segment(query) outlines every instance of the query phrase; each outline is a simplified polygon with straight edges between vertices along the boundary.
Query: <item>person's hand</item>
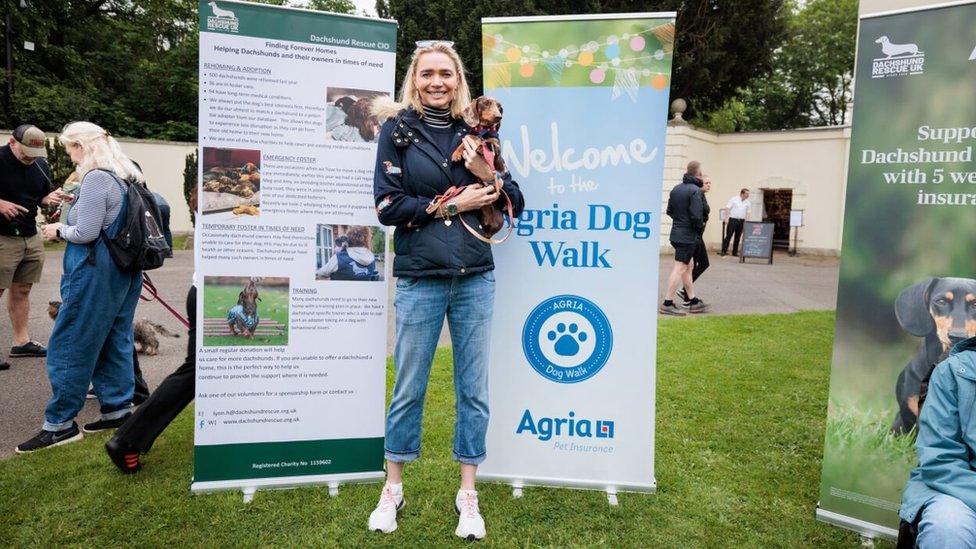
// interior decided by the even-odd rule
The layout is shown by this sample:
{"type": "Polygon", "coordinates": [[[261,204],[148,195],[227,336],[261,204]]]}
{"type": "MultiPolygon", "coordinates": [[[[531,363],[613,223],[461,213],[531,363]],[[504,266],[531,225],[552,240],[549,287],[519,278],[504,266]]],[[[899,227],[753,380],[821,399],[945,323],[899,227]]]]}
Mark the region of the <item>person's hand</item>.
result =
{"type": "Polygon", "coordinates": [[[462,154],[465,161],[465,168],[482,181],[493,181],[495,176],[495,171],[479,153],[475,138],[471,135],[467,135],[462,139],[465,149],[462,154]]]}
{"type": "Polygon", "coordinates": [[[466,186],[462,189],[455,200],[460,212],[480,209],[482,207],[494,203],[498,197],[498,193],[493,186],[483,186],[475,184],[466,186]]]}
{"type": "Polygon", "coordinates": [[[17,204],[4,200],[0,200],[0,214],[8,220],[12,220],[19,216],[30,211],[26,208],[17,204]]]}
{"type": "Polygon", "coordinates": [[[63,223],[51,223],[43,226],[41,230],[44,239],[51,241],[58,241],[57,230],[63,227],[63,223]]]}
{"type": "Polygon", "coordinates": [[[41,200],[41,203],[46,206],[57,206],[61,204],[69,195],[65,193],[59,189],[52,192],[46,196],[41,200]]]}

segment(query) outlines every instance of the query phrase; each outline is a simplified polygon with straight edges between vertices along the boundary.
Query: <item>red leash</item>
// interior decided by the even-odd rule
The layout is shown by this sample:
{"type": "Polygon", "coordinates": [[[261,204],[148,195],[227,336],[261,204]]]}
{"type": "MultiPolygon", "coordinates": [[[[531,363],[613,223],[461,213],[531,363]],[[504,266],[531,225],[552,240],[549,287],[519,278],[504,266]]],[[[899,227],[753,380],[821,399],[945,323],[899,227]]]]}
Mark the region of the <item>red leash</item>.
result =
{"type": "Polygon", "coordinates": [[[150,293],[150,297],[146,297],[140,293],[140,299],[147,302],[157,301],[164,307],[188,329],[190,328],[189,322],[164,300],[160,296],[155,286],[148,275],[143,272],[143,288],[150,293]]]}

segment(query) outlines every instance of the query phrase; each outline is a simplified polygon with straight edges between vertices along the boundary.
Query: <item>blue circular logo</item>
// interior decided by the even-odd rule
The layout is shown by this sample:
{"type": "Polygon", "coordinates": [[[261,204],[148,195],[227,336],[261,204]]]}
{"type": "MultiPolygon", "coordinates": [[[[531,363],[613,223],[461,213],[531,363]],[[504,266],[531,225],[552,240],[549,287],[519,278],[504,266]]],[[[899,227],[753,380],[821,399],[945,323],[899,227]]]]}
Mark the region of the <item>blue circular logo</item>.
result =
{"type": "Polygon", "coordinates": [[[601,370],[608,360],[612,349],[613,338],[611,326],[604,312],[590,300],[574,295],[559,295],[547,299],[534,308],[527,318],[523,329],[522,340],[524,354],[532,368],[545,378],[558,383],[576,383],[588,379],[601,370]]]}

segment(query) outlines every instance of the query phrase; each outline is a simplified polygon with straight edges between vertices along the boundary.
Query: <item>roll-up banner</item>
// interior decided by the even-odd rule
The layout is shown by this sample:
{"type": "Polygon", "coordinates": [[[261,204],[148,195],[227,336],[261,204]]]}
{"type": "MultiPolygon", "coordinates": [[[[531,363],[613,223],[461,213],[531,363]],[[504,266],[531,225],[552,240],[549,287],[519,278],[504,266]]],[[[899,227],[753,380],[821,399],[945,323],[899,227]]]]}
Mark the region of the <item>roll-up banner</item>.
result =
{"type": "Polygon", "coordinates": [[[932,366],[942,360],[953,342],[976,335],[976,261],[976,161],[976,24],[976,3],[969,2],[863,17],[859,28],[852,141],[850,148],[842,256],[818,518],[869,535],[896,536],[901,495],[910,472],[918,461],[914,445],[920,389],[932,366]]]}
{"type": "Polygon", "coordinates": [[[377,222],[371,198],[378,124],[366,107],[374,97],[394,91],[396,22],[236,2],[200,0],[199,207],[196,220],[197,356],[193,492],[382,479],[389,265],[385,231],[377,222]]]}
{"type": "Polygon", "coordinates": [[[484,92],[498,99],[505,110],[500,132],[505,163],[524,193],[526,207],[509,242],[494,247],[497,285],[492,332],[488,456],[478,472],[480,478],[522,485],[561,486],[616,491],[653,491],[657,284],[661,203],[667,115],[675,28],[673,13],[483,19],[484,92]]]}

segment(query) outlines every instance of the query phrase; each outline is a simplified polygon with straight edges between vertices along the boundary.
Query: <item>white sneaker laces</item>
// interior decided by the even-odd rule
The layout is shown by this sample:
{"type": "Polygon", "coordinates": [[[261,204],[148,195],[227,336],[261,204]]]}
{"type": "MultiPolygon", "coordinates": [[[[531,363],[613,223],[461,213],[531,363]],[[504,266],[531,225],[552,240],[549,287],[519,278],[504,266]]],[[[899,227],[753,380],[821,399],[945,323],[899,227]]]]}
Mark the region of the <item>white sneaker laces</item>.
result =
{"type": "Polygon", "coordinates": [[[464,495],[461,504],[461,512],[468,518],[474,518],[479,515],[478,500],[477,494],[469,492],[464,495]]]}
{"type": "Polygon", "coordinates": [[[385,512],[394,511],[397,507],[397,502],[392,490],[387,486],[385,486],[382,491],[378,506],[381,511],[385,512]]]}

